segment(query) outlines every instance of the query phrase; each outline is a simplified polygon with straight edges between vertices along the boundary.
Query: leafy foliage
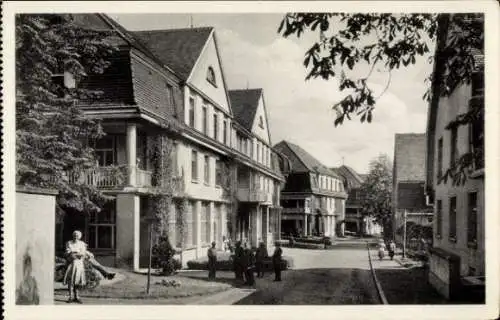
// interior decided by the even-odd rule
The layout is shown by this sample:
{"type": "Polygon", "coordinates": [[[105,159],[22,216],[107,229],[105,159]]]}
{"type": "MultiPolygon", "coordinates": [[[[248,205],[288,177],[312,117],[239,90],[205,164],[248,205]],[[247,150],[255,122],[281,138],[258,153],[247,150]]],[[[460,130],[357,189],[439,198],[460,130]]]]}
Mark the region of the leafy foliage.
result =
{"type": "Polygon", "coordinates": [[[222,166],[222,170],[221,175],[223,180],[222,181],[223,197],[228,201],[227,212],[227,222],[226,229],[230,238],[233,239],[235,238],[233,232],[234,232],[233,227],[235,224],[236,215],[238,210],[237,191],[237,184],[236,169],[234,164],[229,161],[223,161],[222,166]]]}
{"type": "Polygon", "coordinates": [[[393,187],[392,172],[392,164],[387,155],[381,155],[370,162],[370,170],[363,182],[359,190],[361,210],[362,216],[372,216],[384,227],[384,234],[388,237],[392,232],[391,228],[392,222],[392,191],[393,187]]]}
{"type": "Polygon", "coordinates": [[[76,172],[96,167],[96,162],[93,147],[93,142],[104,134],[98,121],[86,118],[78,106],[78,101],[98,96],[99,92],[87,90],[83,88],[67,88],[61,83],[54,81],[54,75],[66,71],[73,75],[77,83],[89,75],[103,73],[109,64],[107,58],[111,56],[116,48],[107,41],[108,32],[87,29],[76,24],[71,15],[35,14],[16,15],[16,181],[18,185],[55,189],[59,191],[58,203],[59,207],[70,207],[81,211],[98,210],[101,201],[106,199],[95,187],[71,180],[67,172],[76,172]]]}
{"type": "MultiPolygon", "coordinates": [[[[283,19],[277,31],[285,37],[295,35],[299,37],[306,32],[319,32],[319,41],[315,42],[305,54],[304,65],[308,71],[306,79],[319,78],[327,80],[334,78],[338,81],[340,91],[348,94],[332,106],[337,112],[335,126],[342,124],[346,118],[350,120],[352,115],[359,116],[361,122],[371,122],[377,101],[390,85],[392,70],[400,69],[416,63],[421,59],[427,58],[429,63],[435,63],[435,72],[426,79],[430,85],[423,98],[429,101],[434,97],[449,96],[459,85],[470,84],[474,73],[485,71],[478,69],[484,46],[484,15],[475,13],[459,14],[400,14],[378,13],[369,14],[339,13],[289,13],[283,19]],[[389,74],[386,87],[380,95],[376,96],[369,83],[370,77],[376,67],[384,68],[389,74]],[[435,55],[431,56],[428,44],[439,39],[435,55]],[[355,77],[359,67],[368,67],[369,71],[366,76],[355,77]]],[[[473,164],[473,160],[484,155],[483,149],[479,148],[461,156],[448,172],[456,184],[463,182],[464,172],[469,171],[473,164]]],[[[484,103],[479,103],[466,113],[458,116],[451,125],[467,125],[480,118],[484,110],[484,103]]]]}
{"type": "Polygon", "coordinates": [[[172,246],[167,235],[165,235],[160,237],[158,243],[153,246],[152,251],[153,257],[152,261],[152,265],[156,268],[161,268],[163,275],[171,275],[175,273],[181,266],[178,260],[174,259],[175,251],[172,246]]]}

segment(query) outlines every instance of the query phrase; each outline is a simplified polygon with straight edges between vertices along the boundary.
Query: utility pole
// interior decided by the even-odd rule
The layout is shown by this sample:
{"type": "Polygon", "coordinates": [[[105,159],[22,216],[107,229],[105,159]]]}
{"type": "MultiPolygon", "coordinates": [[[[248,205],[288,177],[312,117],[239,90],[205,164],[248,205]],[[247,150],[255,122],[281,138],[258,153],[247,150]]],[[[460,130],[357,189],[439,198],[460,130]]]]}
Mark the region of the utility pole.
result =
{"type": "Polygon", "coordinates": [[[407,228],[407,212],[405,208],[403,215],[403,224],[404,222],[403,229],[403,247],[402,258],[405,259],[406,257],[406,246],[407,228]]]}
{"type": "Polygon", "coordinates": [[[149,255],[148,260],[149,258],[148,264],[147,283],[147,284],[146,292],[148,296],[150,293],[151,272],[152,262],[152,251],[153,243],[152,245],[153,231],[153,226],[154,218],[152,217],[147,217],[146,219],[148,223],[149,229],[149,255]]]}

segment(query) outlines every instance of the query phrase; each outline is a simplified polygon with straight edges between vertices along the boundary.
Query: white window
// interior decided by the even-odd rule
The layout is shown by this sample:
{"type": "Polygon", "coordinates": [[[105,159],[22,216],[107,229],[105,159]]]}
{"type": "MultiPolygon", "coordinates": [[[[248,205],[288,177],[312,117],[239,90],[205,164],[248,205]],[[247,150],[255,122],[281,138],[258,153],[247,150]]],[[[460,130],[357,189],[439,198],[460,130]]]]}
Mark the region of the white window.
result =
{"type": "Polygon", "coordinates": [[[109,201],[104,206],[100,212],[94,212],[90,214],[87,231],[88,233],[87,238],[87,242],[90,249],[115,249],[115,237],[116,215],[116,201],[109,201]]]}
{"type": "Polygon", "coordinates": [[[211,66],[209,66],[207,72],[207,81],[212,84],[212,85],[217,86],[216,83],[215,71],[214,70],[211,66]]]}
{"type": "Polygon", "coordinates": [[[204,182],[207,186],[210,182],[210,159],[208,155],[205,155],[204,158],[204,182]]]}
{"type": "Polygon", "coordinates": [[[200,235],[201,241],[204,245],[210,242],[210,203],[208,202],[203,202],[202,205],[202,210],[200,216],[200,235]]]}
{"type": "Polygon", "coordinates": [[[97,141],[95,147],[95,152],[97,161],[99,166],[110,166],[116,164],[116,155],[115,140],[115,136],[107,135],[97,141]]]}

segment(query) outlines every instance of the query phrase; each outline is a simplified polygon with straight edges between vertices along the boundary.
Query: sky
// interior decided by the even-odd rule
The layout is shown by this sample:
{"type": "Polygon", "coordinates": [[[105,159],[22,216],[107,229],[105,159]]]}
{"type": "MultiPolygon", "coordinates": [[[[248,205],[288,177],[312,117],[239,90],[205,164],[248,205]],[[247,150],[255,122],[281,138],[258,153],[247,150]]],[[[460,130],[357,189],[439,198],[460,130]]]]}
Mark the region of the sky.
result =
{"type": "MultiPolygon", "coordinates": [[[[339,126],[334,127],[335,113],[331,107],[345,95],[338,91],[338,83],[334,80],[305,80],[306,70],[303,65],[304,54],[319,37],[317,33],[307,33],[300,37],[284,38],[276,32],[284,14],[272,13],[247,14],[110,14],[110,16],[129,30],[146,30],[180,28],[210,26],[214,27],[221,57],[223,70],[228,89],[263,88],[273,145],[284,139],[299,145],[328,167],[334,167],[346,164],[360,173],[367,173],[369,169],[369,162],[383,152],[393,159],[395,133],[425,133],[427,106],[422,97],[426,89],[425,78],[432,72],[432,67],[425,58],[418,59],[416,64],[403,70],[388,72],[384,70],[374,70],[369,82],[377,95],[383,91],[390,77],[389,87],[377,102],[371,123],[361,123],[358,117],[339,126]]],[[[360,71],[368,72],[367,67],[360,71]]],[[[431,53],[434,46],[430,45],[431,53]]]]}

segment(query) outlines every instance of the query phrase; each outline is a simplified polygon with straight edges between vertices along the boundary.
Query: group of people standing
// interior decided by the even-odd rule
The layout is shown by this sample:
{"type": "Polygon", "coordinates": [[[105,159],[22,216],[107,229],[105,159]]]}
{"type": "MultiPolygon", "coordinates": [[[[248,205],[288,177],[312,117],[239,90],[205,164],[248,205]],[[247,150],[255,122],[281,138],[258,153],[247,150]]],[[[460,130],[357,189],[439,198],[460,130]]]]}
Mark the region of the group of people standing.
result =
{"type": "MultiPolygon", "coordinates": [[[[255,251],[248,247],[246,243],[242,245],[241,240],[235,243],[233,265],[236,280],[246,285],[253,286],[255,283],[254,273],[257,273],[257,278],[263,278],[264,276],[265,262],[269,257],[267,249],[264,243],[260,242],[259,246],[255,251]]],[[[208,258],[209,280],[215,280],[217,259],[216,243],[213,242],[207,253],[208,258]]],[[[276,243],[276,247],[272,257],[273,268],[275,273],[275,277],[274,281],[281,281],[281,270],[282,250],[279,243],[276,243]]],[[[226,241],[224,241],[224,247],[226,250],[226,241]]],[[[232,249],[230,246],[229,248],[232,253],[232,249]]]]}
{"type": "Polygon", "coordinates": [[[379,259],[381,260],[383,259],[385,255],[385,251],[388,249],[389,256],[392,261],[395,254],[396,246],[396,245],[394,241],[392,240],[390,240],[388,245],[386,248],[386,245],[384,241],[382,240],[380,240],[378,246],[378,251],[379,259]]]}

